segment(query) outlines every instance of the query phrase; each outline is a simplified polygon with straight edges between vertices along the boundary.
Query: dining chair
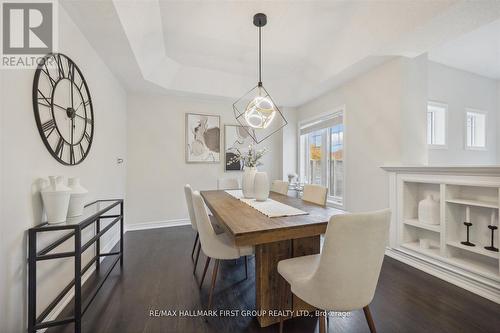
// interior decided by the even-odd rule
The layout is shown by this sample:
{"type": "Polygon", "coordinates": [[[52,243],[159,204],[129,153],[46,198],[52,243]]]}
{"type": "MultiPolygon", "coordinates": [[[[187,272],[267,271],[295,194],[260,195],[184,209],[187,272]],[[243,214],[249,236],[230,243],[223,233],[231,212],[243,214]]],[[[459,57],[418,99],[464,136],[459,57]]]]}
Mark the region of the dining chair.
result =
{"type": "Polygon", "coordinates": [[[204,201],[199,192],[195,191],[192,195],[194,208],[201,246],[204,253],[207,257],[201,281],[199,287],[201,288],[208,268],[210,263],[211,259],[215,259],[214,266],[212,273],[212,279],[208,302],[207,309],[211,309],[214,288],[215,286],[220,260],[227,260],[238,259],[243,256],[245,257],[245,279],[248,275],[247,256],[253,254],[254,250],[252,246],[236,246],[233,239],[226,233],[216,234],[212,225],[210,222],[209,217],[204,207],[204,201]]]}
{"type": "Polygon", "coordinates": [[[314,203],[320,205],[324,206],[326,205],[327,193],[327,188],[323,186],[314,184],[306,184],[303,189],[303,193],[302,200],[314,203]]]}
{"type": "MultiPolygon", "coordinates": [[[[364,213],[331,216],[326,232],[322,253],[283,260],[278,263],[278,272],[283,277],[281,294],[285,295],[286,281],[290,284],[291,292],[309,304],[323,311],[350,311],[362,308],[371,333],[377,332],[370,312],[369,305],[373,299],[379,276],[388,238],[391,213],[389,209],[379,211],[364,213]]],[[[320,325],[320,333],[325,333],[325,315],[319,317],[320,325]]],[[[280,317],[280,333],[283,329],[283,317],[280,317]]],[[[285,301],[282,296],[281,303],[282,310],[285,301]]]]}
{"type": "Polygon", "coordinates": [[[233,190],[240,189],[240,187],[239,182],[237,178],[218,178],[217,182],[217,186],[219,190],[233,190]]]}
{"type": "Polygon", "coordinates": [[[270,191],[285,195],[289,194],[288,193],[288,191],[289,183],[285,181],[279,180],[274,180],[271,185],[271,187],[270,191]]]}
{"type": "MultiPolygon", "coordinates": [[[[193,207],[192,196],[193,191],[190,185],[186,184],[184,187],[184,191],[187,205],[188,209],[189,218],[191,225],[192,229],[196,232],[195,240],[193,246],[191,256],[193,262],[194,260],[194,266],[193,275],[196,271],[196,268],[199,257],[201,246],[199,243],[199,235],[197,225],[196,218],[193,207]],[[196,259],[193,257],[196,249],[199,244],[196,255],[196,259]]],[[[216,233],[220,234],[224,232],[224,231],[217,222],[214,216],[208,215],[210,220],[216,233]]]]}

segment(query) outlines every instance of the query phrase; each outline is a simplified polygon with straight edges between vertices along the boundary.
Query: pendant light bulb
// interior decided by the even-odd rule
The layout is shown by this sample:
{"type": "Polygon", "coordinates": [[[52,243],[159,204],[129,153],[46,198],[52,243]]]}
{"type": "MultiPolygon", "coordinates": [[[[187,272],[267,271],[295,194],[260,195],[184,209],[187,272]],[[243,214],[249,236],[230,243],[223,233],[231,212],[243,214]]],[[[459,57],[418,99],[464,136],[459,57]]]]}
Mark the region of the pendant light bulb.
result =
{"type": "Polygon", "coordinates": [[[269,97],[261,95],[261,89],[259,89],[259,94],[252,100],[248,104],[245,110],[244,116],[247,123],[250,126],[257,129],[265,129],[270,125],[274,118],[276,114],[276,109],[273,102],[269,97]]]}

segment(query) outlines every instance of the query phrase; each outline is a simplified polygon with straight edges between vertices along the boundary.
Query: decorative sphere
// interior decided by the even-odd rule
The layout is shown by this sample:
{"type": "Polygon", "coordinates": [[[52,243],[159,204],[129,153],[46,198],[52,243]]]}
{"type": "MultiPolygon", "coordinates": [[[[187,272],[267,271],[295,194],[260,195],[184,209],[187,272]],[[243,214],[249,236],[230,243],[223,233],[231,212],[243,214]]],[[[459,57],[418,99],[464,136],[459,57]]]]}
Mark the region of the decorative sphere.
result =
{"type": "Polygon", "coordinates": [[[276,114],[276,110],[274,105],[272,101],[267,97],[260,96],[256,96],[247,106],[244,115],[245,119],[248,125],[254,128],[258,128],[260,129],[267,128],[273,120],[276,114]]]}

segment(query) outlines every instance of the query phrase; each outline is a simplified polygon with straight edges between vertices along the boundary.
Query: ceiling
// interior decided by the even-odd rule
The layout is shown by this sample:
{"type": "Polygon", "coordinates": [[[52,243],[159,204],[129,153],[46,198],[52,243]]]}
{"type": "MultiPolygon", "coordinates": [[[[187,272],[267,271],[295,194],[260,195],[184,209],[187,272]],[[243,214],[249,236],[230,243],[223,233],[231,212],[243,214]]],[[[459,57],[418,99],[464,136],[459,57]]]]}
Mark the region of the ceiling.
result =
{"type": "Polygon", "coordinates": [[[498,80],[500,79],[500,20],[495,21],[463,35],[434,49],[429,52],[429,59],[433,61],[480,75],[498,80]]]}
{"type": "Polygon", "coordinates": [[[395,1],[235,1],[87,0],[63,0],[62,5],[112,71],[128,90],[133,92],[191,94],[237,99],[255,85],[258,78],[257,28],[252,24],[252,16],[259,11],[268,15],[268,23],[263,29],[263,83],[278,104],[285,106],[297,106],[315,97],[361,73],[395,56],[414,57],[500,18],[500,0],[469,1],[442,0],[438,1],[405,0],[395,1]]]}

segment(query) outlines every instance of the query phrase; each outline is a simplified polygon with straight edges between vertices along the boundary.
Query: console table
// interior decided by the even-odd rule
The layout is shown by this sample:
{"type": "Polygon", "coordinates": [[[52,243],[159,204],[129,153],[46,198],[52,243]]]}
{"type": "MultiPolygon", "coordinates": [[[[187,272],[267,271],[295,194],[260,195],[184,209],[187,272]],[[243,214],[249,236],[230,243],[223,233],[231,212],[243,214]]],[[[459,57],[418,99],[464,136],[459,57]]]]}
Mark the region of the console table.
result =
{"type": "Polygon", "coordinates": [[[58,224],[52,224],[42,223],[28,230],[28,332],[32,333],[40,329],[72,323],[75,327],[75,332],[81,332],[81,318],[118,262],[123,266],[123,234],[124,230],[123,223],[123,199],[115,199],[111,200],[98,200],[86,205],[82,216],[68,218],[66,222],[58,224]],[[36,275],[37,261],[74,257],[74,279],[68,284],[61,291],[47,307],[37,316],[36,306],[37,292],[37,280],[36,275]],[[104,276],[97,284],[84,301],[82,298],[82,276],[95,264],[96,271],[100,272],[100,257],[114,256],[112,263],[103,275],[104,276]],[[45,320],[48,316],[70,291],[74,286],[74,311],[72,316],[57,320],[45,320]],[[100,246],[100,238],[118,222],[120,231],[119,251],[106,253],[101,253],[100,246]],[[37,237],[38,233],[54,232],[55,231],[67,231],[69,232],[53,241],[42,249],[37,251],[37,237]],[[74,238],[74,250],[69,252],[51,252],[71,238],[74,238]],[[95,255],[82,268],[82,253],[89,249],[95,243],[95,255]],[[94,236],[82,245],[82,231],[92,225],[95,230],[94,236]],[[119,214],[109,214],[114,209],[119,210],[119,214]]]}

